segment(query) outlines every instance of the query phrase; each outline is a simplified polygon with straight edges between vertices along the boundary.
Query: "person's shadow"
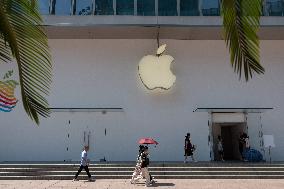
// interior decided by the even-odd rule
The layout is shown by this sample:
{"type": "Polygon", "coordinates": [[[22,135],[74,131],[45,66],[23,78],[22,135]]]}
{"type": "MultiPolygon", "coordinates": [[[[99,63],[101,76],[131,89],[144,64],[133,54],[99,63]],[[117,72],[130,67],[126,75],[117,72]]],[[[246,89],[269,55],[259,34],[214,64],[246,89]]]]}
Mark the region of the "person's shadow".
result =
{"type": "Polygon", "coordinates": [[[151,186],[154,187],[167,186],[172,187],[170,186],[175,186],[175,184],[173,183],[162,183],[156,182],[151,186]]]}
{"type": "MultiPolygon", "coordinates": [[[[151,187],[156,187],[165,186],[172,187],[170,186],[175,186],[175,184],[173,183],[168,183],[156,182],[152,184],[151,187]]],[[[142,186],[146,184],[142,182],[140,182],[135,184],[140,185],[142,186]]]]}

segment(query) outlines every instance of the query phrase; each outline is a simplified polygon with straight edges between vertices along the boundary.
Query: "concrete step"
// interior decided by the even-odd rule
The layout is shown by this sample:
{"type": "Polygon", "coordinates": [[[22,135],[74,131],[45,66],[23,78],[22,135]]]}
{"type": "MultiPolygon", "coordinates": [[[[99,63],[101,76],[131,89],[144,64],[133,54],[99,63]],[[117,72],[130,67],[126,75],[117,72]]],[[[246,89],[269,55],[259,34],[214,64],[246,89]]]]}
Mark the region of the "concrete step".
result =
{"type": "MultiPolygon", "coordinates": [[[[270,171],[284,171],[284,167],[169,167],[149,167],[150,172],[151,171],[205,171],[209,172],[218,171],[270,171]]],[[[79,166],[75,166],[77,167],[69,168],[65,168],[63,167],[57,168],[10,168],[12,167],[6,168],[0,168],[0,172],[31,172],[52,171],[68,171],[73,172],[78,170],[79,166]]],[[[134,170],[134,166],[132,167],[89,167],[90,172],[91,171],[100,171],[111,172],[128,171],[132,171],[134,170]]]]}
{"type": "MultiPolygon", "coordinates": [[[[154,175],[209,175],[207,174],[214,175],[283,175],[284,177],[284,171],[224,171],[214,171],[210,172],[206,171],[151,171],[150,169],[151,174],[154,175]]],[[[0,176],[39,176],[58,175],[62,176],[69,175],[75,175],[76,171],[71,172],[69,171],[46,171],[44,172],[0,172],[0,176]]],[[[91,172],[91,174],[96,175],[110,175],[127,176],[132,175],[133,171],[118,171],[114,172],[98,171],[93,171],[95,172],[91,172]]],[[[84,172],[81,174],[85,174],[84,172]]]]}
{"type": "MultiPolygon", "coordinates": [[[[152,175],[157,179],[217,179],[273,179],[284,179],[284,163],[279,163],[268,164],[266,163],[213,163],[203,162],[186,164],[180,163],[160,163],[154,162],[149,169],[152,175]]],[[[62,180],[69,180],[73,178],[79,167],[79,164],[55,163],[31,163],[0,163],[0,180],[18,179],[21,180],[32,180],[36,179],[41,180],[57,179],[62,180]]],[[[97,163],[89,165],[90,172],[98,179],[130,179],[135,165],[134,161],[120,164],[115,163],[111,164],[107,163],[97,163]]],[[[79,179],[87,179],[84,169],[79,179]]]]}
{"type": "MultiPolygon", "coordinates": [[[[284,163],[280,162],[269,164],[271,163],[262,162],[258,163],[244,162],[205,162],[189,163],[185,164],[181,162],[151,162],[151,167],[205,167],[284,167],[284,163]]],[[[15,168],[19,167],[22,168],[57,168],[64,167],[64,168],[68,167],[70,168],[79,166],[79,162],[69,163],[62,163],[45,162],[41,163],[41,162],[36,163],[32,162],[0,162],[0,168],[6,168],[10,167],[15,168]]],[[[111,163],[113,162],[107,163],[91,162],[90,167],[131,167],[135,166],[136,162],[117,162],[111,163]]]]}
{"type": "MultiPolygon", "coordinates": [[[[283,175],[213,175],[207,174],[209,175],[153,175],[155,179],[284,179],[283,175]]],[[[0,176],[0,180],[72,180],[74,177],[74,175],[67,175],[63,176],[59,175],[49,175],[47,176],[0,176]]],[[[93,177],[97,179],[130,179],[131,177],[132,176],[111,175],[94,175],[93,177]]],[[[88,180],[87,176],[78,176],[79,180],[88,180]]]]}

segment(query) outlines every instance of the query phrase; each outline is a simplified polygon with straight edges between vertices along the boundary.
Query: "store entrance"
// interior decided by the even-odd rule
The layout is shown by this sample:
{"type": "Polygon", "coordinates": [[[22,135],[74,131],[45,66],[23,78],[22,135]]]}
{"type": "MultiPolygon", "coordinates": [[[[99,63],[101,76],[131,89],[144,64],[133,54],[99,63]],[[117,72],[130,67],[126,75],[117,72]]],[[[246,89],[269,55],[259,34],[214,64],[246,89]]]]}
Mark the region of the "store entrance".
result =
{"type": "Polygon", "coordinates": [[[239,139],[240,133],[244,131],[245,127],[245,123],[214,123],[213,126],[214,152],[214,160],[220,160],[220,156],[218,152],[218,146],[217,148],[218,140],[218,136],[221,136],[223,143],[222,141],[224,153],[224,159],[227,160],[240,160],[241,156],[240,152],[239,151],[239,139]]]}
{"type": "Polygon", "coordinates": [[[274,108],[195,108],[194,112],[209,112],[208,126],[209,130],[208,140],[208,144],[210,151],[209,156],[212,161],[221,159],[218,153],[217,143],[218,135],[222,136],[225,149],[225,159],[230,160],[240,159],[241,156],[239,150],[239,146],[238,142],[241,132],[248,134],[249,138],[250,147],[261,152],[265,159],[265,152],[263,136],[262,113],[268,110],[272,110],[274,108]]]}

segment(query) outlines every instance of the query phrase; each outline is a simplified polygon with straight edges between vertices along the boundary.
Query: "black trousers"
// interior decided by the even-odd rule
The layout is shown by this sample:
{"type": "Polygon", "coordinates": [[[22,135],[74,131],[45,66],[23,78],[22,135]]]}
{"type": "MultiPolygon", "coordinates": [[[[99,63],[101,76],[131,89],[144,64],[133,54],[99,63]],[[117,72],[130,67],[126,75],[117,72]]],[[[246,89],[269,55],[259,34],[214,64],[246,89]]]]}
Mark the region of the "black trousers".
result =
{"type": "Polygon", "coordinates": [[[89,172],[88,166],[86,166],[80,165],[80,167],[78,171],[75,176],[76,179],[82,170],[83,168],[85,170],[89,178],[91,178],[91,174],[89,172]]]}

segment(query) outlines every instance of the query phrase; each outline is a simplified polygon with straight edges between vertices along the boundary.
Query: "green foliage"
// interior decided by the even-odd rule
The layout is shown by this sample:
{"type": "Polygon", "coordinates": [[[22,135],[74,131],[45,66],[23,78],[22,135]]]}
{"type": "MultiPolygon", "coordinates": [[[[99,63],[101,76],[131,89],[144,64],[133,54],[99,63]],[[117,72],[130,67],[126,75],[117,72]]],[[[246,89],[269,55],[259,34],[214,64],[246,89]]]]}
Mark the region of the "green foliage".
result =
{"type": "Polygon", "coordinates": [[[18,66],[19,74],[19,83],[20,83],[22,99],[24,108],[30,118],[39,124],[39,115],[45,117],[49,116],[48,102],[46,97],[49,93],[51,81],[51,73],[52,69],[51,58],[47,41],[47,37],[43,29],[43,22],[38,11],[37,1],[33,0],[0,0],[0,62],[8,62],[15,57],[18,66]]]}
{"type": "Polygon", "coordinates": [[[264,74],[264,68],[260,65],[259,50],[259,41],[258,37],[257,32],[259,28],[261,12],[261,0],[222,0],[222,13],[223,19],[224,37],[227,45],[230,51],[231,63],[234,69],[234,71],[238,73],[241,80],[242,74],[243,73],[247,82],[252,76],[254,72],[258,74],[264,74]]]}

